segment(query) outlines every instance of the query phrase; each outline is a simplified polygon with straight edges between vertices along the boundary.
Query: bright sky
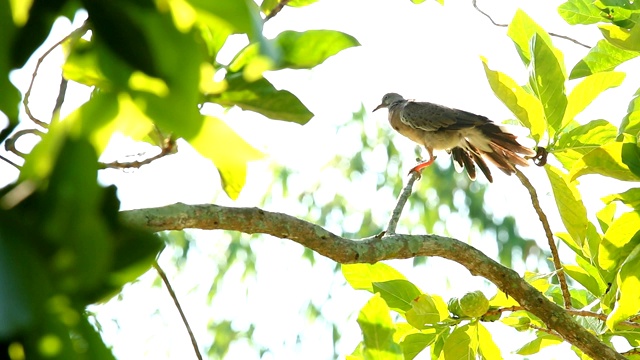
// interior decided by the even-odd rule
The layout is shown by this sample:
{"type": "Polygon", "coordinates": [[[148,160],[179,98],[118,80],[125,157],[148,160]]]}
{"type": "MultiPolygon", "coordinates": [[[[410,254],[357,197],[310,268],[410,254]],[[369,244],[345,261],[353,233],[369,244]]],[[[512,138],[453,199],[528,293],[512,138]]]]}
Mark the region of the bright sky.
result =
{"type": "MultiPolygon", "coordinates": [[[[514,117],[491,92],[479,56],[487,56],[491,69],[503,71],[524,84],[527,74],[504,28],[495,27],[467,1],[448,1],[444,7],[431,0],[416,6],[408,0],[323,0],[304,8],[286,8],[265,26],[265,35],[270,38],[284,30],[337,29],[356,37],[363,46],[342,52],[311,71],[283,71],[266,75],[276,86],[294,92],[317,116],[304,126],[267,120],[256,114],[235,109],[226,113],[212,105],[204,110],[227,120],[244,138],[271,156],[268,160],[251,165],[247,186],[236,203],[221,195],[218,176],[212,164],[181,143],[179,155],[170,156],[138,170],[102,172],[100,180],[118,185],[123,209],[159,206],[178,202],[227,204],[237,206],[255,206],[269,185],[270,163],[281,163],[302,174],[292,186],[303,190],[331,172],[325,165],[334,155],[333,149],[347,149],[359,139],[360,134],[336,133],[335,126],[351,121],[351,115],[363,102],[368,112],[367,133],[374,133],[377,126],[387,126],[386,111],[370,113],[386,92],[397,92],[408,98],[438,103],[488,116],[497,122],[514,117]]],[[[211,342],[207,320],[233,319],[235,329],[246,330],[252,321],[256,326],[253,341],[273,351],[266,359],[323,358],[331,357],[331,328],[321,321],[309,322],[303,312],[309,297],[321,303],[329,292],[332,299],[322,305],[323,316],[339,325],[343,338],[338,345],[341,356],[350,353],[362,337],[355,319],[360,308],[370,296],[343,286],[340,277],[332,278],[333,263],[321,257],[314,268],[300,258],[303,248],[288,241],[273,239],[251,245],[258,256],[258,278],[240,286],[241,268],[232,269],[210,307],[205,302],[213,274],[209,261],[222,255],[231,238],[222,232],[193,231],[198,243],[182,273],[176,277],[167,251],[161,259],[201,346],[211,342]],[[296,335],[304,327],[305,334],[298,344],[296,335]]],[[[156,276],[152,271],[124,291],[121,300],[93,308],[104,328],[106,340],[113,344],[117,357],[124,359],[185,359],[193,356],[188,338],[172,302],[164,288],[150,287],[156,276]]],[[[439,259],[430,259],[426,266],[413,269],[410,261],[392,262],[425,292],[442,294],[446,298],[481,288],[492,297],[493,293],[486,281],[471,276],[461,266],[439,259]],[[434,272],[451,274],[450,279],[427,275],[434,272]]],[[[563,22],[555,10],[562,1],[504,1],[479,1],[479,6],[499,23],[509,23],[516,9],[522,8],[547,31],[563,34],[592,45],[601,37],[593,28],[571,27],[563,22]]],[[[515,214],[522,233],[540,240],[539,244],[546,249],[542,228],[519,181],[497,172],[486,198],[496,216],[515,214]]],[[[580,118],[586,121],[603,117],[617,125],[637,85],[627,79],[621,88],[604,93],[580,118]]],[[[55,54],[41,69],[32,102],[36,116],[49,117],[59,82],[60,52],[55,54]]],[[[353,190],[353,208],[391,209],[396,201],[388,194],[375,194],[375,182],[370,186],[353,190]]],[[[544,210],[553,215],[556,210],[543,170],[533,167],[525,172],[538,188],[544,210]]],[[[148,149],[118,138],[103,157],[108,162],[148,149]]],[[[505,358],[521,358],[510,353],[532,337],[510,331],[494,339],[501,345],[505,358]]],[[[584,198],[587,208],[600,208],[599,197],[616,191],[613,187],[597,185],[586,176],[581,181],[590,190],[584,198]]],[[[562,39],[553,40],[563,52],[569,70],[588,50],[562,39]]],[[[62,112],[69,112],[89,97],[85,88],[72,86],[62,112]]],[[[398,136],[393,139],[402,152],[407,171],[413,164],[414,144],[398,136]]],[[[36,62],[32,59],[24,69],[14,73],[12,79],[24,92],[36,62]]],[[[256,354],[241,343],[233,346],[228,359],[253,359],[256,354]]],[[[76,26],[59,20],[47,44],[56,42],[76,26]]],[[[300,207],[293,198],[269,205],[269,210],[291,213],[300,207]]],[[[483,240],[470,242],[491,257],[497,258],[495,242],[483,240]]],[[[0,163],[0,185],[16,179],[17,171],[0,163]]],[[[637,80],[639,71],[625,64],[619,68],[637,80]]],[[[540,354],[542,359],[559,356],[557,347],[540,354]]],[[[238,42],[227,50],[227,59],[245,44],[238,42]]],[[[385,163],[372,159],[375,171],[385,172],[385,163]]],[[[553,231],[563,231],[562,224],[552,215],[553,231]]],[[[454,237],[468,239],[468,233],[449,229],[454,237]]],[[[451,161],[445,155],[439,161],[451,161]]]]}

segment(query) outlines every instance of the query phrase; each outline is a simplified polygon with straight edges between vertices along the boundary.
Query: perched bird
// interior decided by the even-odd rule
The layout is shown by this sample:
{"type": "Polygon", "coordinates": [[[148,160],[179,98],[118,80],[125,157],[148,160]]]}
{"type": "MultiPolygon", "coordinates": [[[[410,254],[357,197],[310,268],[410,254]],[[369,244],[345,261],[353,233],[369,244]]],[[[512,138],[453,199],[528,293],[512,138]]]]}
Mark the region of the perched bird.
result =
{"type": "Polygon", "coordinates": [[[489,181],[494,181],[483,156],[508,175],[515,173],[515,165],[528,166],[527,160],[523,156],[532,157],[537,153],[529,148],[523,146],[516,141],[516,136],[504,130],[485,117],[464,111],[426,102],[417,102],[413,100],[407,100],[397,93],[387,93],[382,99],[382,103],[373,110],[388,108],[388,118],[392,127],[402,135],[425,147],[430,158],[417,165],[412,170],[419,171],[431,164],[436,158],[433,154],[433,150],[446,150],[452,157],[459,167],[465,167],[470,179],[475,180],[476,176],[475,163],[479,167],[489,181]]]}

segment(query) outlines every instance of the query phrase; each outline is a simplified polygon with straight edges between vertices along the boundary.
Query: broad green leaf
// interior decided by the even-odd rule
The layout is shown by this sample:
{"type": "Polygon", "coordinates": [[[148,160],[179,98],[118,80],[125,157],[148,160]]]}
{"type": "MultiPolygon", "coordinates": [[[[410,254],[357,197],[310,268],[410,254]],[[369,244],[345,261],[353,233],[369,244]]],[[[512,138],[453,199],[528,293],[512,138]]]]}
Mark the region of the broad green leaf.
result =
{"type": "Polygon", "coordinates": [[[557,132],[561,126],[563,117],[567,106],[567,98],[565,92],[565,77],[563,68],[562,59],[557,57],[552,48],[540,35],[534,33],[531,43],[531,53],[533,54],[530,65],[531,69],[529,83],[532,89],[542,104],[544,112],[549,128],[551,134],[557,132]]]}
{"type": "Polygon", "coordinates": [[[412,300],[411,304],[412,308],[405,312],[407,322],[418,329],[425,329],[425,325],[433,325],[448,318],[449,314],[447,305],[440,296],[434,295],[421,294],[418,298],[412,300]]]}
{"type": "Polygon", "coordinates": [[[491,298],[489,303],[491,307],[504,307],[519,306],[518,302],[511,297],[512,296],[508,296],[503,292],[499,290],[498,290],[496,294],[491,298]]]}
{"type": "MultiPolygon", "coordinates": [[[[632,188],[622,193],[619,193],[606,196],[601,199],[607,204],[612,204],[613,201],[619,201],[626,205],[640,211],[640,188],[632,188]]],[[[608,214],[612,217],[615,210],[615,206],[613,206],[611,211],[608,214]]]]}
{"type": "Polygon", "coordinates": [[[319,0],[291,0],[287,2],[287,5],[293,7],[303,7],[314,3],[318,1],[319,0]]]}
{"type": "Polygon", "coordinates": [[[434,331],[433,333],[418,333],[407,335],[401,343],[400,341],[400,345],[402,349],[405,360],[412,360],[428,346],[432,344],[437,338],[438,334],[434,331]]]}
{"type": "Polygon", "coordinates": [[[516,350],[516,353],[520,355],[530,355],[538,353],[541,349],[549,346],[559,344],[563,342],[562,338],[540,331],[536,333],[536,339],[522,346],[520,349],[516,350]]]}
{"type": "Polygon", "coordinates": [[[490,332],[483,326],[481,322],[477,322],[476,325],[478,328],[478,349],[480,354],[484,359],[488,359],[492,360],[497,359],[502,359],[501,351],[497,345],[493,340],[490,332]]]}
{"type": "MultiPolygon", "coordinates": [[[[303,32],[289,31],[284,31],[272,40],[267,40],[273,47],[279,50],[280,56],[275,64],[268,69],[275,70],[286,68],[297,69],[310,69],[322,63],[327,59],[345,49],[360,45],[358,41],[350,35],[334,30],[308,30],[303,32]]],[[[250,44],[239,53],[229,66],[229,70],[233,72],[237,72],[254,60],[259,53],[258,48],[258,44],[250,44]]]]}
{"type": "Polygon", "coordinates": [[[574,79],[605,71],[611,71],[621,64],[640,55],[640,52],[630,51],[616,47],[606,40],[600,40],[589,52],[586,56],[575,65],[570,74],[570,79],[574,79]]]}
{"type": "Polygon", "coordinates": [[[195,9],[198,16],[205,17],[215,17],[216,19],[225,23],[237,33],[246,33],[249,37],[250,41],[258,41],[262,36],[262,20],[259,14],[259,9],[255,2],[248,0],[209,1],[206,0],[187,0],[191,6],[195,9]]]}
{"type": "Polygon", "coordinates": [[[567,106],[560,128],[564,128],[570,121],[574,120],[574,117],[585,109],[599,94],[608,89],[620,85],[624,79],[626,74],[621,72],[601,72],[587,77],[574,87],[567,99],[568,101],[567,106]]]}
{"type": "Polygon", "coordinates": [[[561,240],[568,246],[577,254],[581,254],[582,252],[582,246],[577,243],[572,237],[569,233],[559,232],[558,233],[554,233],[555,236],[561,240]]]}
{"type": "Polygon", "coordinates": [[[606,324],[609,329],[613,330],[616,324],[636,314],[640,311],[640,279],[638,274],[640,274],[640,244],[636,244],[635,248],[624,261],[616,278],[619,288],[619,298],[612,313],[607,318],[606,324]]]}
{"type": "MultiPolygon", "coordinates": [[[[598,260],[599,247],[602,240],[602,236],[597,230],[595,226],[592,222],[589,222],[587,227],[586,238],[587,240],[585,244],[583,244],[582,251],[582,258],[577,259],[579,266],[581,259],[588,260],[590,264],[598,264],[597,258],[598,260]]],[[[578,252],[577,255],[581,255],[578,252]]]]}
{"type": "Polygon", "coordinates": [[[525,90],[506,74],[492,70],[488,67],[486,58],[482,57],[483,64],[488,81],[494,93],[509,109],[523,125],[530,129],[532,138],[537,142],[541,139],[545,131],[546,127],[544,116],[544,110],[540,101],[536,97],[525,90]]]}
{"type": "Polygon", "coordinates": [[[627,114],[623,119],[620,126],[620,133],[624,133],[629,134],[633,136],[637,136],[640,129],[640,87],[635,93],[633,98],[629,104],[627,114]]]}
{"type": "Polygon", "coordinates": [[[581,125],[569,131],[562,131],[556,143],[548,149],[562,164],[567,170],[571,170],[575,163],[586,154],[595,149],[607,143],[614,141],[618,134],[617,129],[609,122],[605,120],[594,120],[584,125],[581,125]]]}
{"type": "Polygon", "coordinates": [[[288,121],[303,124],[307,123],[313,116],[306,106],[293,94],[285,90],[278,90],[267,80],[262,78],[253,82],[248,82],[243,78],[242,74],[227,74],[228,89],[220,94],[213,94],[208,97],[209,101],[225,106],[237,106],[244,110],[248,110],[257,112],[271,119],[288,121]]]}
{"type": "Polygon", "coordinates": [[[409,324],[405,322],[397,322],[395,324],[396,330],[394,334],[393,338],[395,342],[399,343],[405,339],[408,335],[420,333],[431,334],[437,332],[435,328],[424,330],[426,331],[422,332],[409,324]]]}
{"type": "MultiPolygon", "coordinates": [[[[607,231],[614,218],[616,211],[616,204],[610,201],[606,206],[596,213],[596,217],[598,221],[601,230],[604,234],[607,231]]],[[[602,200],[606,202],[603,197],[602,200]]],[[[614,196],[613,194],[609,196],[614,196]]],[[[622,194],[617,194],[620,195],[622,194]]]]}
{"type": "Polygon", "coordinates": [[[612,44],[622,49],[636,52],[640,51],[640,26],[636,24],[633,28],[629,29],[622,28],[613,24],[605,24],[601,25],[598,25],[604,37],[612,44]]]}
{"type": "Polygon", "coordinates": [[[220,119],[213,117],[206,117],[201,132],[189,142],[201,155],[211,160],[218,170],[221,177],[224,190],[231,199],[236,199],[245,184],[248,162],[262,159],[265,155],[250,145],[220,119]]]}
{"type": "Polygon", "coordinates": [[[635,2],[631,0],[594,0],[594,5],[601,9],[607,18],[616,25],[626,29],[633,27],[637,22],[638,15],[640,15],[640,6],[635,2]]]}
{"type": "Polygon", "coordinates": [[[565,264],[563,266],[564,271],[572,278],[581,284],[594,295],[599,297],[603,294],[607,286],[595,267],[588,263],[580,257],[577,258],[580,259],[580,266],[565,264]]]}
{"type": "Polygon", "coordinates": [[[598,174],[625,181],[640,181],[640,159],[637,146],[633,143],[611,142],[598,147],[584,156],[574,164],[570,172],[569,177],[572,181],[580,176],[588,174],[598,174]]]}
{"type": "Polygon", "coordinates": [[[623,214],[612,223],[606,232],[600,246],[598,260],[599,265],[602,269],[610,271],[617,269],[619,264],[627,258],[631,252],[640,242],[640,212],[635,211],[623,214]]]}
{"type": "Polygon", "coordinates": [[[273,10],[280,2],[279,0],[263,0],[260,6],[260,10],[266,15],[270,14],[273,10]]]}
{"type": "Polygon", "coordinates": [[[379,262],[374,264],[341,264],[341,270],[343,275],[349,284],[356,290],[366,290],[370,292],[374,292],[373,287],[373,282],[383,282],[393,280],[406,280],[406,277],[392,267],[382,262],[379,262]]]}
{"type": "Polygon", "coordinates": [[[545,169],[550,181],[556,202],[563,224],[575,242],[581,247],[584,242],[588,222],[586,214],[586,209],[582,201],[580,193],[577,188],[575,183],[569,180],[569,178],[558,169],[552,166],[547,164],[545,169]]]}
{"type": "Polygon", "coordinates": [[[442,353],[444,360],[475,360],[479,349],[479,340],[477,322],[474,322],[457,328],[449,335],[450,336],[446,339],[442,353]]]}
{"type": "Polygon", "coordinates": [[[599,8],[595,6],[591,0],[570,0],[558,6],[558,11],[560,15],[565,21],[571,25],[581,24],[585,25],[598,23],[607,21],[602,12],[599,8]]]}
{"type": "MultiPolygon", "coordinates": [[[[522,60],[525,65],[529,65],[532,59],[532,52],[530,46],[531,39],[537,34],[548,44],[552,44],[551,39],[547,32],[534,21],[522,10],[518,9],[515,14],[508,28],[507,34],[513,41],[522,60]]],[[[560,61],[562,64],[562,55],[555,55],[560,61]]]]}
{"type": "Polygon", "coordinates": [[[379,294],[375,294],[360,311],[357,321],[362,331],[364,341],[363,354],[365,359],[402,359],[402,352],[400,346],[393,341],[393,335],[395,331],[395,326],[389,313],[390,309],[379,294]]]}
{"type": "Polygon", "coordinates": [[[380,293],[381,297],[385,300],[388,306],[393,310],[400,312],[404,312],[412,308],[411,302],[419,296],[420,296],[421,292],[414,284],[406,280],[400,279],[396,280],[391,280],[383,282],[373,282],[372,284],[374,293],[380,293]]]}
{"type": "Polygon", "coordinates": [[[523,279],[531,285],[536,289],[542,293],[546,292],[550,286],[550,278],[555,275],[552,273],[538,273],[527,271],[526,270],[523,279]]]}

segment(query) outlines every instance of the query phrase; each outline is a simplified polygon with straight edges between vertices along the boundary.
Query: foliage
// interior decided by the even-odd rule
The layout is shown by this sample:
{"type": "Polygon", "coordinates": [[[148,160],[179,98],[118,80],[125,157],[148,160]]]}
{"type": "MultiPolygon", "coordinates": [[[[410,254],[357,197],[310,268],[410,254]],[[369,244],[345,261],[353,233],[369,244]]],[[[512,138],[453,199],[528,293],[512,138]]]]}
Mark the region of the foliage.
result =
{"type": "MultiPolygon", "coordinates": [[[[85,306],[107,300],[149,268],[167,242],[188,252],[190,241],[184,233],[163,234],[163,240],[123,224],[118,217],[119,202],[114,187],[104,188],[98,184],[99,156],[116,131],[140,142],[150,142],[171,153],[177,139],[183,139],[218,168],[224,192],[232,199],[237,198],[246,181],[248,162],[264,157],[220,118],[203,115],[198,109],[208,103],[255,112],[266,118],[305,125],[314,115],[292,92],[274,86],[263,73],[314,68],[343,50],[360,44],[352,36],[335,30],[283,31],[270,40],[263,36],[264,17],[277,15],[278,1],[264,0],[260,6],[249,0],[215,1],[196,0],[132,1],[0,0],[0,109],[9,123],[0,133],[0,140],[9,148],[17,132],[20,95],[7,74],[24,64],[42,43],[57,16],[72,18],[79,9],[88,11],[89,22],[61,42],[65,52],[63,79],[94,87],[91,99],[65,118],[40,123],[42,139],[24,158],[19,181],[0,191],[0,280],[5,290],[0,295],[0,351],[11,358],[108,359],[114,357],[94,327],[85,306]],[[229,38],[241,34],[248,42],[227,65],[219,62],[218,55],[229,38]]],[[[572,281],[571,300],[581,322],[608,344],[613,336],[623,336],[633,348],[638,346],[637,316],[640,306],[637,278],[640,253],[640,193],[636,188],[604,198],[605,206],[595,213],[583,204],[577,179],[588,174],[629,182],[640,181],[640,88],[631,101],[619,128],[604,118],[581,124],[574,118],[603,92],[622,84],[626,74],[613,69],[640,54],[640,6],[637,2],[570,0],[559,7],[559,14],[571,25],[597,26],[604,37],[568,72],[561,51],[553,45],[552,37],[523,11],[517,11],[507,31],[530,77],[523,86],[504,73],[490,68],[488,57],[481,58],[488,81],[493,91],[550,157],[545,167],[565,231],[555,235],[576,254],[575,262],[562,265],[572,281]],[[618,208],[618,202],[628,206],[627,212],[618,208]]],[[[489,301],[489,310],[469,317],[449,307],[441,296],[424,292],[388,264],[344,265],[339,268],[351,287],[374,294],[356,317],[364,338],[348,358],[413,358],[425,350],[434,358],[502,358],[485,323],[497,321],[518,331],[533,330],[536,336],[517,351],[525,356],[563,341],[533,315],[522,309],[501,291],[489,301]]],[[[470,217],[475,234],[506,232],[507,240],[499,242],[500,262],[513,267],[513,254],[520,253],[523,259],[537,250],[535,243],[518,235],[513,217],[497,218],[483,208],[484,188],[463,178],[445,182],[432,179],[453,176],[452,166],[429,168],[418,192],[410,206],[419,213],[424,232],[432,233],[443,221],[434,202],[453,213],[470,217]],[[463,194],[463,207],[455,202],[455,193],[463,194]]],[[[344,236],[363,237],[380,232],[390,210],[356,209],[337,188],[328,189],[319,182],[294,199],[310,209],[304,219],[328,227],[339,226],[335,213],[362,212],[355,231],[343,229],[344,236]],[[322,189],[332,201],[324,201],[315,195],[322,189]]],[[[364,106],[339,130],[361,133],[362,150],[338,156],[331,162],[348,164],[350,174],[338,174],[345,182],[370,171],[365,160],[390,133],[382,128],[372,137],[364,136],[364,106]]],[[[255,272],[255,258],[247,238],[234,234],[210,288],[214,297],[221,280],[232,265],[242,262],[245,277],[255,272]]],[[[216,335],[208,354],[223,357],[232,340],[251,337],[254,329],[235,331],[228,319],[209,325],[216,335]]],[[[524,278],[550,299],[562,305],[561,291],[548,274],[526,273],[524,278]]],[[[264,204],[287,197],[292,174],[286,168],[277,168],[270,193],[264,204]]],[[[377,188],[389,187],[394,197],[401,191],[400,165],[391,161],[387,172],[380,175],[377,188]]],[[[398,155],[393,143],[382,147],[390,160],[398,155]]],[[[287,6],[307,6],[315,1],[289,1],[287,6]]],[[[303,256],[314,264],[315,255],[307,249],[303,256]]],[[[321,313],[312,302],[309,312],[321,313]]],[[[427,261],[416,257],[414,265],[427,261]]]]}

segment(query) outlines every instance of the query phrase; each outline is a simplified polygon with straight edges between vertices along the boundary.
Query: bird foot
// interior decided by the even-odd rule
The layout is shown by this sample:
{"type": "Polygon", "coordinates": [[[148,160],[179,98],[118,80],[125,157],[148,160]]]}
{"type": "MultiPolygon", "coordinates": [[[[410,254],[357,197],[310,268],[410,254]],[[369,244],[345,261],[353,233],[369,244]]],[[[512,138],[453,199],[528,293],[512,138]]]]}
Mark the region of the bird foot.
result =
{"type": "Polygon", "coordinates": [[[417,172],[420,176],[421,171],[425,168],[429,166],[434,162],[437,157],[435,156],[428,160],[420,162],[409,171],[409,175],[413,172],[417,172]]]}

